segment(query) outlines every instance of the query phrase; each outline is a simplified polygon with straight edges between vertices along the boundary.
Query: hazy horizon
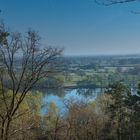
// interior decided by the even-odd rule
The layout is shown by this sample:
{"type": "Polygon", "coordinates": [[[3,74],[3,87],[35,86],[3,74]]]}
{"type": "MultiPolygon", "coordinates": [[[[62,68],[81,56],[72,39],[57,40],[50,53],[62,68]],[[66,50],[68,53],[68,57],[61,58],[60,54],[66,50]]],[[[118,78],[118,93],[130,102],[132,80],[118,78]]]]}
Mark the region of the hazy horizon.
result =
{"type": "Polygon", "coordinates": [[[132,11],[138,11],[139,7],[138,2],[124,4],[120,4],[109,6],[97,5],[94,1],[82,0],[44,0],[12,0],[1,0],[1,4],[0,8],[2,12],[0,14],[0,18],[4,19],[4,21],[9,28],[13,31],[17,31],[24,32],[30,27],[38,31],[42,38],[42,42],[46,44],[62,48],[64,48],[64,55],[111,55],[111,54],[115,55],[122,54],[122,55],[129,54],[140,54],[140,43],[139,39],[140,33],[140,16],[137,14],[132,14],[131,10],[132,11]]]}
{"type": "Polygon", "coordinates": [[[107,54],[108,53],[104,54],[101,53],[97,54],[99,53],[95,54],[65,54],[65,50],[63,53],[64,56],[69,56],[67,57],[71,56],[69,57],[74,56],[140,56],[140,53],[117,53],[119,54],[115,53],[117,54],[113,53],[115,54],[111,53],[107,54]]]}

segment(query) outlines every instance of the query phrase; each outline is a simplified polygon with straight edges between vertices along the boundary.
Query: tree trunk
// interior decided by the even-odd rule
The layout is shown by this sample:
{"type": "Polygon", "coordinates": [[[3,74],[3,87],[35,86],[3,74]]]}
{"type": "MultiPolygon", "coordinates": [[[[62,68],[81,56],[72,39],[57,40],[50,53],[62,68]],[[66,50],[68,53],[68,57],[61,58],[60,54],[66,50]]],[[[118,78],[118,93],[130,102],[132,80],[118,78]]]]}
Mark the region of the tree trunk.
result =
{"type": "Polygon", "coordinates": [[[12,120],[8,117],[5,119],[3,119],[1,127],[1,140],[8,140],[9,133],[9,129],[11,121],[12,120]]]}

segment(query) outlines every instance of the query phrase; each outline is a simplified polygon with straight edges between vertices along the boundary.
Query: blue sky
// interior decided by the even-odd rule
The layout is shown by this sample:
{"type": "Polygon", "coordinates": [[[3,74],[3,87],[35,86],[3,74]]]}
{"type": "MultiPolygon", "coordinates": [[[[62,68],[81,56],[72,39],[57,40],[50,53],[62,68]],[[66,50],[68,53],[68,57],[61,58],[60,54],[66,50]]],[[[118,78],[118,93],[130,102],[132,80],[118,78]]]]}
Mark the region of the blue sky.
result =
{"type": "Polygon", "coordinates": [[[30,27],[38,31],[42,38],[42,42],[46,44],[54,46],[63,47],[65,55],[87,55],[110,54],[140,54],[140,14],[132,14],[131,11],[140,11],[140,2],[137,2],[125,4],[120,4],[109,6],[104,6],[98,5],[91,0],[0,0],[0,8],[2,11],[0,17],[4,19],[4,21],[9,28],[13,31],[19,31],[24,32],[30,27]]]}

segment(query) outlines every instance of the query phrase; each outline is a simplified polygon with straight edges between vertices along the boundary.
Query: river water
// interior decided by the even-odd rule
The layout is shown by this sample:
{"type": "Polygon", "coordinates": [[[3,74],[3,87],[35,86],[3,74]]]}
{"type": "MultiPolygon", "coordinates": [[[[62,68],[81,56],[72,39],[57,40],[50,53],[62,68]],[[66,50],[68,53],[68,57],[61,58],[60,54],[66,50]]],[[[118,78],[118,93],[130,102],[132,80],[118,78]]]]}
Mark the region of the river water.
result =
{"type": "Polygon", "coordinates": [[[98,95],[102,92],[101,88],[91,89],[87,89],[83,88],[81,89],[73,89],[57,90],[49,90],[45,92],[47,93],[44,93],[43,99],[42,103],[43,101],[43,106],[41,112],[43,115],[47,114],[47,108],[46,106],[53,102],[54,103],[55,103],[58,109],[60,114],[64,114],[67,110],[67,107],[65,105],[65,101],[79,102],[80,101],[85,102],[89,102],[94,101],[97,96],[98,95]]]}

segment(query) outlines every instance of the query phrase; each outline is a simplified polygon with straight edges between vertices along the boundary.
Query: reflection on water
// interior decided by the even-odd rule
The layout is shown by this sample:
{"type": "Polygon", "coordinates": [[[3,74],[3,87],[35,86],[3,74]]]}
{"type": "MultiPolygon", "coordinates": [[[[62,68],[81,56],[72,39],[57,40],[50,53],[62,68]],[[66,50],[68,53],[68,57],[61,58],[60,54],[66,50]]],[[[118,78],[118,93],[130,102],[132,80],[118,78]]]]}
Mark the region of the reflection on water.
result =
{"type": "Polygon", "coordinates": [[[46,105],[50,104],[50,103],[54,102],[58,108],[60,112],[60,114],[64,114],[67,110],[67,109],[64,103],[65,100],[77,101],[88,102],[94,101],[97,96],[97,95],[101,93],[101,89],[99,88],[95,88],[97,89],[71,89],[63,91],[61,89],[60,93],[57,89],[57,91],[54,90],[52,92],[51,90],[46,92],[48,93],[44,94],[43,102],[43,106],[41,112],[43,115],[47,114],[47,109],[46,105]],[[62,92],[64,93],[61,93],[62,92]]]}

